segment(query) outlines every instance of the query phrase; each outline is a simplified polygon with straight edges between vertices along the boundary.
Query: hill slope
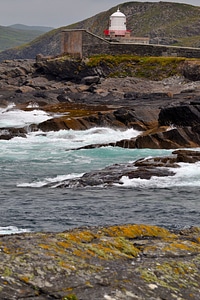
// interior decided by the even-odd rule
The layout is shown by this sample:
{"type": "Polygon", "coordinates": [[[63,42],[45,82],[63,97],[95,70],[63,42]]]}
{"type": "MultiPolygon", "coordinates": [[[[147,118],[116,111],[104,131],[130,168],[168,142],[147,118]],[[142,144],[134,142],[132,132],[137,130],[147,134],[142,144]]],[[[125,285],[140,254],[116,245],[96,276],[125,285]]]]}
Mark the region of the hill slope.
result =
{"type": "MultiPolygon", "coordinates": [[[[169,2],[127,2],[120,5],[120,10],[127,16],[127,29],[131,30],[133,36],[146,36],[150,37],[151,42],[159,41],[162,44],[171,44],[178,43],[186,46],[186,39],[188,45],[195,47],[200,46],[200,7],[184,4],[169,2]]],[[[74,28],[86,28],[90,31],[98,35],[103,36],[103,31],[108,28],[110,15],[117,10],[117,6],[105,12],[103,12],[95,16],[67,27],[74,28]]]]}
{"type": "MultiPolygon", "coordinates": [[[[182,46],[200,47],[200,7],[184,4],[169,2],[128,2],[120,4],[120,10],[127,16],[127,29],[131,30],[133,36],[149,36],[152,43],[171,44],[182,46]]],[[[108,28],[109,18],[111,14],[117,10],[118,6],[116,6],[106,11],[98,14],[83,21],[53,30],[37,38],[28,44],[15,49],[11,49],[0,53],[0,60],[18,58],[34,58],[39,53],[46,55],[57,55],[61,53],[60,45],[61,33],[62,29],[76,28],[79,29],[86,29],[102,37],[104,29],[108,28]]]]}
{"type": "Polygon", "coordinates": [[[14,25],[10,25],[9,28],[17,29],[22,30],[40,31],[44,33],[54,29],[53,27],[41,26],[30,26],[22,24],[12,24],[14,25]]]}
{"type": "Polygon", "coordinates": [[[38,26],[32,27],[27,26],[18,24],[14,25],[12,25],[7,27],[3,26],[0,26],[0,51],[1,51],[18,46],[27,43],[31,41],[37,37],[52,29],[53,28],[46,29],[42,27],[38,26]]]}

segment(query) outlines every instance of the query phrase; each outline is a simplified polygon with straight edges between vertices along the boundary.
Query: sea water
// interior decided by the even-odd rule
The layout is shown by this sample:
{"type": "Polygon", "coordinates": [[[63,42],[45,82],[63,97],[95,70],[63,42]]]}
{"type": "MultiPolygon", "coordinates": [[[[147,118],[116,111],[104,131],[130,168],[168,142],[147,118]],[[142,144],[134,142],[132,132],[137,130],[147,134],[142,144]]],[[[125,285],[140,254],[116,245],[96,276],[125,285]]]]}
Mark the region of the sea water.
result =
{"type": "MultiPolygon", "coordinates": [[[[134,223],[138,224],[142,223],[163,226],[169,228],[180,228],[194,226],[200,226],[200,201],[199,197],[200,183],[200,162],[194,164],[180,163],[180,168],[175,168],[176,175],[165,177],[153,177],[149,180],[141,179],[130,179],[122,176],[120,183],[109,187],[105,186],[78,188],[56,188],[57,183],[69,178],[79,177],[86,172],[101,169],[112,164],[132,162],[140,158],[170,155],[173,150],[139,149],[125,149],[117,147],[106,147],[90,149],[75,150],[81,147],[91,144],[104,144],[137,136],[139,132],[133,129],[121,130],[115,130],[111,128],[93,128],[85,131],[63,130],[55,132],[29,132],[26,138],[16,137],[10,140],[0,140],[0,233],[4,234],[25,231],[63,231],[73,227],[134,223]],[[50,182],[52,187],[47,187],[50,182]]],[[[12,126],[19,127],[28,126],[33,123],[38,123],[53,117],[38,109],[26,112],[15,109],[14,104],[0,110],[0,129],[12,126]]]]}

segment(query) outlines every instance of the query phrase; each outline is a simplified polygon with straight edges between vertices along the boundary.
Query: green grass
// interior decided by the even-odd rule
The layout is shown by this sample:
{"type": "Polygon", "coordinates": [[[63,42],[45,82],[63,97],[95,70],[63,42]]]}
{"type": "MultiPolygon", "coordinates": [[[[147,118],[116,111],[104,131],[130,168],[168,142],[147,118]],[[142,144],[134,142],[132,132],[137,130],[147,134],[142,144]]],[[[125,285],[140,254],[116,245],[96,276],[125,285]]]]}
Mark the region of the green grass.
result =
{"type": "Polygon", "coordinates": [[[15,29],[7,27],[0,26],[0,51],[7,50],[5,49],[13,48],[20,45],[27,43],[31,41],[37,37],[44,34],[45,33],[37,30],[23,30],[15,29]]]}
{"type": "Polygon", "coordinates": [[[160,80],[174,75],[179,74],[179,68],[182,62],[186,61],[186,58],[176,57],[145,57],[130,55],[118,55],[114,56],[108,55],[99,55],[90,57],[88,63],[87,61],[87,66],[91,67],[102,66],[109,68],[109,72],[108,77],[122,77],[133,76],[143,78],[148,78],[154,80],[160,80]]]}
{"type": "Polygon", "coordinates": [[[191,47],[191,45],[194,47],[199,48],[200,46],[200,35],[196,35],[198,36],[194,36],[179,38],[177,43],[173,44],[176,46],[185,47],[191,47]]]}

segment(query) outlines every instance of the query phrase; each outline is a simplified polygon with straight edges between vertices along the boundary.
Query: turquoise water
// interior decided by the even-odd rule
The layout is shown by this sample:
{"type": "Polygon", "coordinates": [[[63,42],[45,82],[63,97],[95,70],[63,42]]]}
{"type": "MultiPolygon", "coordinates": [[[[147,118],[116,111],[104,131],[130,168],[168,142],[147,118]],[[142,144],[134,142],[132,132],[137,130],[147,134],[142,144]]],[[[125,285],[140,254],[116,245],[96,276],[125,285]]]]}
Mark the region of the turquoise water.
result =
{"type": "MultiPolygon", "coordinates": [[[[172,151],[168,150],[134,149],[124,149],[116,147],[105,147],[96,149],[72,150],[89,144],[114,142],[121,139],[134,137],[139,133],[131,129],[125,131],[115,130],[108,128],[94,128],[84,131],[63,130],[58,132],[30,132],[26,138],[15,138],[8,141],[0,140],[0,167],[1,171],[0,180],[0,233],[9,233],[23,230],[40,231],[62,231],[70,228],[88,225],[100,225],[132,223],[143,223],[175,228],[189,226],[200,226],[199,216],[200,208],[199,194],[200,184],[200,164],[180,164],[180,168],[176,169],[176,176],[160,178],[156,177],[148,180],[122,178],[120,186],[104,187],[93,187],[64,189],[58,188],[48,188],[45,184],[60,182],[65,179],[80,176],[84,173],[93,170],[101,169],[106,166],[118,163],[130,162],[145,157],[169,155],[172,151]]],[[[31,115],[27,116],[22,112],[13,110],[14,120],[19,126],[31,121],[31,115]]],[[[39,111],[34,111],[34,122],[41,122],[41,116],[45,119],[50,117],[39,111]]],[[[11,112],[3,112],[3,126],[8,125],[11,117],[11,112]]]]}

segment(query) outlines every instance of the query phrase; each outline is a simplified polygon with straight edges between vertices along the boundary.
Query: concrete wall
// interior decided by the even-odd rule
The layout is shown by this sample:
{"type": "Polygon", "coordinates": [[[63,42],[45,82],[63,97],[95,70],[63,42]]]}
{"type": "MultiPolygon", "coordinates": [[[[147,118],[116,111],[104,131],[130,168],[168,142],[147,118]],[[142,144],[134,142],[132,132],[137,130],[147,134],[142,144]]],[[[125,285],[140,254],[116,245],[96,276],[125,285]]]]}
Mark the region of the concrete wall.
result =
{"type": "Polygon", "coordinates": [[[64,53],[81,58],[99,54],[108,54],[112,55],[123,54],[129,54],[145,56],[172,56],[192,58],[200,58],[200,48],[179,47],[169,46],[144,44],[111,42],[93,34],[84,29],[78,30],[63,30],[62,45],[63,53],[64,53]]]}
{"type": "Polygon", "coordinates": [[[82,40],[83,36],[83,32],[81,31],[75,30],[77,31],[73,31],[65,32],[66,33],[62,35],[62,51],[63,53],[67,53],[71,55],[76,56],[82,57],[83,56],[82,49],[82,44],[83,44],[82,40]]]}

